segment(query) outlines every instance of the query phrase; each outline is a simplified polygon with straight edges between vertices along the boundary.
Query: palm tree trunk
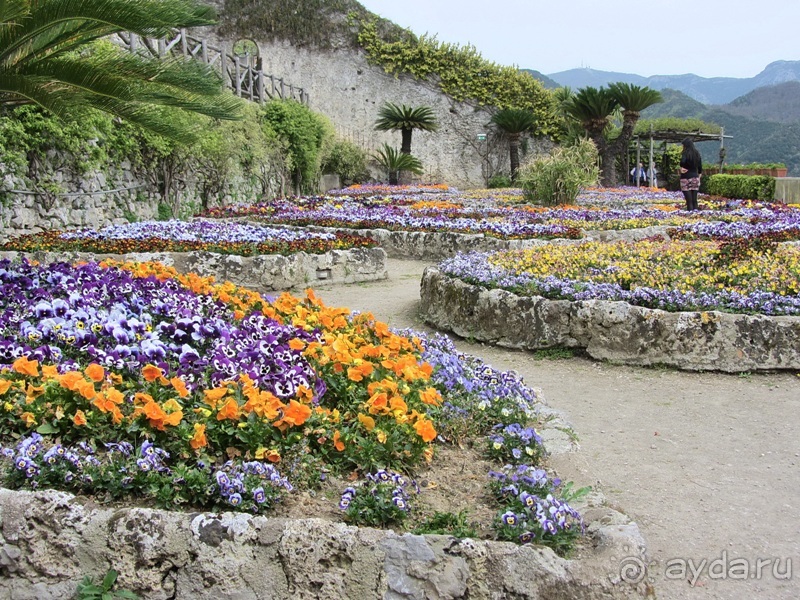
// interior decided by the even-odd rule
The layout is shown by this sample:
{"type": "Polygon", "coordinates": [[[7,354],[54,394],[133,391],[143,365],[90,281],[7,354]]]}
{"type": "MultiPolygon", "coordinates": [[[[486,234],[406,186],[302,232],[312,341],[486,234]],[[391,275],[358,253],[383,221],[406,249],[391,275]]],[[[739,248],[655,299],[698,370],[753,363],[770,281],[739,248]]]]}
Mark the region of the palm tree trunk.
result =
{"type": "Polygon", "coordinates": [[[509,136],[510,164],[511,176],[512,181],[516,180],[517,173],[519,169],[519,140],[521,136],[519,133],[511,133],[509,136]]]}
{"type": "Polygon", "coordinates": [[[404,154],[411,154],[411,147],[412,131],[414,130],[410,129],[401,129],[402,140],[400,153],[404,154]]]}

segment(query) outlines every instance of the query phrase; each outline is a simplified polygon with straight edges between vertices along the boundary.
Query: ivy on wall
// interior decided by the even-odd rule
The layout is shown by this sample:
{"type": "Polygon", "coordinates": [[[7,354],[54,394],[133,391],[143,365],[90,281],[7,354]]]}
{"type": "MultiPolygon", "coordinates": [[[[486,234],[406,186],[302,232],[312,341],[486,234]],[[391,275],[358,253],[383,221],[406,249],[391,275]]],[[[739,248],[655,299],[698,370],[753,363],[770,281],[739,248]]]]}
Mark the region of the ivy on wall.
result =
{"type": "Polygon", "coordinates": [[[534,133],[538,135],[550,135],[558,132],[555,100],[550,92],[546,90],[538,80],[512,66],[502,66],[484,59],[475,47],[440,42],[433,37],[425,36],[420,37],[408,36],[387,41],[380,33],[376,21],[372,19],[359,19],[352,17],[358,28],[357,40],[372,63],[381,66],[388,74],[408,74],[418,79],[437,81],[441,91],[458,101],[470,101],[482,106],[528,109],[534,113],[537,123],[534,133]]]}

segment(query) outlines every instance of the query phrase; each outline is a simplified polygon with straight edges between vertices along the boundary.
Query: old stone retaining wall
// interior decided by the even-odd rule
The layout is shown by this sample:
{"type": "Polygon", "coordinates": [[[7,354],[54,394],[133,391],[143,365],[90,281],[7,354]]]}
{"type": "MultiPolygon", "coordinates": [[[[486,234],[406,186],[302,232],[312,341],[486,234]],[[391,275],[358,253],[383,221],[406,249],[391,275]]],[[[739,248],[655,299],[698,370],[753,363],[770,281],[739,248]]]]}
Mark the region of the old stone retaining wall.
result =
{"type": "Polygon", "coordinates": [[[643,597],[644,588],[619,581],[620,556],[644,555],[644,543],[635,524],[611,509],[595,506],[583,512],[593,520],[591,556],[575,560],[562,559],[546,548],[430,535],[422,536],[349,526],[319,519],[290,520],[237,513],[181,513],[143,508],[104,508],[60,491],[16,492],[0,488],[0,597],[21,600],[65,599],[74,597],[77,583],[87,574],[98,582],[110,567],[119,571],[118,585],[151,600],[332,600],[471,599],[476,600],[595,599],[643,597]]]}
{"type": "Polygon", "coordinates": [[[259,290],[284,290],[292,288],[302,288],[322,282],[329,283],[353,283],[383,279],[388,276],[385,268],[386,254],[381,248],[353,248],[346,250],[333,250],[323,254],[309,254],[301,252],[286,256],[278,255],[262,255],[250,257],[220,254],[211,252],[164,253],[133,253],[121,255],[74,252],[0,252],[0,258],[13,260],[24,257],[44,263],[63,262],[96,261],[108,259],[138,262],[155,261],[171,266],[182,273],[194,272],[204,276],[213,276],[219,281],[229,281],[235,284],[259,290]]]}
{"type": "MultiPolygon", "coordinates": [[[[372,229],[364,229],[309,226],[299,227],[269,223],[270,227],[334,233],[339,232],[374,239],[386,252],[388,257],[393,258],[419,260],[440,260],[455,256],[458,252],[465,253],[474,251],[487,252],[524,249],[547,244],[573,244],[585,241],[602,241],[606,242],[639,240],[658,234],[666,235],[667,227],[657,226],[645,228],[625,230],[588,230],[584,232],[585,237],[577,240],[569,239],[502,239],[480,234],[469,234],[452,232],[396,231],[378,228],[372,229]]],[[[247,218],[234,219],[235,220],[263,226],[263,222],[251,221],[247,218]]]]}
{"type": "Polygon", "coordinates": [[[595,359],[639,365],[666,365],[687,370],[715,370],[727,372],[790,370],[800,369],[800,317],[732,314],[715,311],[701,312],[671,312],[635,306],[619,301],[590,300],[586,301],[550,300],[536,296],[520,296],[504,290],[482,288],[445,275],[436,267],[430,267],[422,274],[420,311],[423,320],[438,329],[505,347],[530,350],[561,347],[582,349],[595,359]]]}

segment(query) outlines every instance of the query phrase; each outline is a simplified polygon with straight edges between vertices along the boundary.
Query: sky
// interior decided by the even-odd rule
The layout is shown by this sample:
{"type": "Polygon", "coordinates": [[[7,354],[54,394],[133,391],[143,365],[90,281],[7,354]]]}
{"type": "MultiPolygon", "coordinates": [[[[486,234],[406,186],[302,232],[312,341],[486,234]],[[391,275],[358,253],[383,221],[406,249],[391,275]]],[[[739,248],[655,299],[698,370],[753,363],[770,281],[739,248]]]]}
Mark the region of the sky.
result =
{"type": "Polygon", "coordinates": [[[484,58],[503,65],[514,65],[548,74],[581,67],[646,76],[692,73],[704,77],[725,77],[748,78],[756,75],[775,60],[800,60],[800,0],[523,0],[358,0],[365,8],[417,34],[435,34],[439,41],[475,46],[484,58]]]}

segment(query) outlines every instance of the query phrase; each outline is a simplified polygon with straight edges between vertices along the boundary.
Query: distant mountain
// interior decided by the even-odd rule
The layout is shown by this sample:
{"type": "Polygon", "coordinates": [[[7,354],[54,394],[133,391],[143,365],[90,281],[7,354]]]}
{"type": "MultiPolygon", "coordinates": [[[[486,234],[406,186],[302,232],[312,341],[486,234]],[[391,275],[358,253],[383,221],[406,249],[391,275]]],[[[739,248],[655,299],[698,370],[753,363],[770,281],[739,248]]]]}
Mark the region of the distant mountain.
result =
{"type": "Polygon", "coordinates": [[[750,118],[787,123],[792,123],[800,120],[800,81],[788,81],[786,82],[757,88],[743,96],[737,98],[730,103],[719,107],[729,113],[750,118]]]}
{"type": "Polygon", "coordinates": [[[528,73],[543,84],[545,88],[550,89],[554,89],[562,87],[560,84],[538,71],[530,69],[519,69],[522,71],[528,73]]]}
{"type": "Polygon", "coordinates": [[[704,104],[716,105],[725,104],[758,88],[793,81],[800,81],[800,61],[776,61],[769,64],[761,73],[751,78],[733,78],[725,77],[705,78],[693,74],[675,75],[660,75],[645,77],[638,75],[594,70],[587,68],[574,69],[546,75],[560,85],[577,89],[588,86],[598,87],[619,81],[661,90],[667,88],[678,90],[704,104]]]}
{"type": "MultiPolygon", "coordinates": [[[[750,96],[749,100],[739,99],[728,105],[707,106],[676,90],[665,89],[661,91],[664,102],[652,106],[642,111],[641,118],[646,119],[670,116],[684,118],[695,118],[724,127],[724,133],[734,138],[725,140],[726,162],[730,164],[757,162],[762,163],[781,162],[787,165],[790,176],[800,176],[800,120],[795,119],[791,124],[782,123],[769,111],[759,106],[757,99],[763,97],[782,96],[782,90],[777,91],[766,87],[763,92],[750,96]],[[740,105],[748,107],[754,113],[760,113],[764,118],[752,118],[735,112],[742,109],[740,105]]],[[[719,143],[715,141],[698,143],[698,148],[703,156],[704,162],[711,164],[718,162],[719,143]]],[[[781,88],[788,84],[782,84],[771,88],[781,88]]]]}

